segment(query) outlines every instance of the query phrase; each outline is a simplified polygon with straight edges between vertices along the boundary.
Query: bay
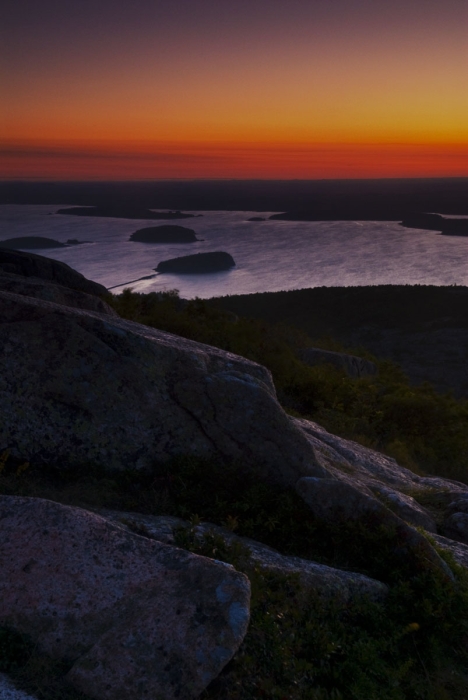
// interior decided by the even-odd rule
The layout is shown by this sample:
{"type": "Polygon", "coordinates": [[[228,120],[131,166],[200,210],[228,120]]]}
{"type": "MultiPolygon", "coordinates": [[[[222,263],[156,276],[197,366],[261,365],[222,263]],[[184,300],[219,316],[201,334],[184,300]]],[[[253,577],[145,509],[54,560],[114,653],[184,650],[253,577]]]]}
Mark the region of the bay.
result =
{"type": "Polygon", "coordinates": [[[200,242],[185,244],[148,244],[129,241],[130,234],[140,228],[171,222],[58,215],[56,211],[67,206],[63,204],[53,205],[0,205],[0,239],[24,236],[45,236],[64,243],[69,239],[87,240],[91,242],[65,248],[38,250],[34,252],[66,263],[86,276],[119,293],[126,286],[131,286],[135,291],[146,292],[178,289],[183,298],[209,298],[215,296],[308,288],[320,286],[354,286],[387,284],[468,285],[468,237],[443,236],[436,232],[402,228],[397,222],[366,221],[304,222],[269,221],[267,217],[276,212],[261,213],[267,220],[259,222],[246,221],[253,216],[259,216],[258,212],[223,212],[215,211],[193,212],[202,216],[175,223],[194,229],[200,242]],[[160,261],[175,257],[207,251],[225,251],[232,254],[237,266],[229,271],[202,275],[156,274],[154,269],[160,261]]]}

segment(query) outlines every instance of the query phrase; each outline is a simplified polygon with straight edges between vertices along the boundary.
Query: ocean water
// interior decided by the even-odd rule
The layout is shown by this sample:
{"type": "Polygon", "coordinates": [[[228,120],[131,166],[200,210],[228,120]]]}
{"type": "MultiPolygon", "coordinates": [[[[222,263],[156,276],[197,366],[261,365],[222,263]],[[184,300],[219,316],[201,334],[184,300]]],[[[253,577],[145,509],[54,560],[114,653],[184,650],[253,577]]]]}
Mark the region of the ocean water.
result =
{"type": "MultiPolygon", "coordinates": [[[[203,212],[201,217],[171,222],[58,215],[56,211],[66,205],[0,205],[0,239],[32,235],[49,237],[62,242],[72,238],[89,241],[85,244],[62,249],[38,250],[32,251],[64,262],[85,275],[118,293],[126,286],[142,292],[178,289],[183,298],[207,298],[215,296],[296,289],[320,286],[350,286],[388,284],[468,285],[468,237],[443,236],[436,232],[402,228],[395,222],[296,222],[278,221],[248,222],[250,216],[259,216],[258,212],[203,212]],[[200,275],[156,274],[154,269],[160,261],[179,256],[208,251],[226,251],[233,256],[237,266],[230,271],[200,275]],[[137,243],[128,240],[131,233],[146,226],[162,225],[166,223],[176,223],[194,229],[200,242],[174,245],[137,243]]],[[[260,214],[267,217],[274,212],[260,214]]]]}

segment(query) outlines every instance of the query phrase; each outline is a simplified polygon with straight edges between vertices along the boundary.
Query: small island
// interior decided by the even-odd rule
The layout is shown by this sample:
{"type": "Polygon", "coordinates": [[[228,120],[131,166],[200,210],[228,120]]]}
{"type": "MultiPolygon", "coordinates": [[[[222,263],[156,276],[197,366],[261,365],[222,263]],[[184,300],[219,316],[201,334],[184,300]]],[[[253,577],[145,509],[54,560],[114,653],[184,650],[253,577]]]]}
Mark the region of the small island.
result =
{"type": "Polygon", "coordinates": [[[208,273],[228,270],[235,266],[235,262],[231,255],[225,252],[208,252],[174,258],[159,263],[155,270],[160,273],[172,272],[193,274],[194,273],[208,273]]]}
{"type": "Polygon", "coordinates": [[[162,220],[194,218],[193,214],[184,213],[180,211],[154,212],[147,208],[134,205],[117,205],[107,205],[80,207],[72,207],[59,210],[55,213],[64,215],[85,216],[136,219],[158,219],[162,220]]]}
{"type": "Polygon", "coordinates": [[[194,230],[182,226],[172,225],[161,225],[163,226],[148,227],[140,229],[131,234],[129,240],[134,241],[148,243],[189,243],[198,241],[194,230]]]}
{"type": "Polygon", "coordinates": [[[0,241],[0,247],[8,249],[38,249],[61,248],[67,247],[66,244],[60,242],[49,238],[37,236],[27,236],[25,237],[20,237],[8,239],[0,241]]]}
{"type": "Polygon", "coordinates": [[[263,217],[262,217],[255,216],[248,219],[247,220],[247,221],[252,222],[259,222],[267,220],[263,217]]]}

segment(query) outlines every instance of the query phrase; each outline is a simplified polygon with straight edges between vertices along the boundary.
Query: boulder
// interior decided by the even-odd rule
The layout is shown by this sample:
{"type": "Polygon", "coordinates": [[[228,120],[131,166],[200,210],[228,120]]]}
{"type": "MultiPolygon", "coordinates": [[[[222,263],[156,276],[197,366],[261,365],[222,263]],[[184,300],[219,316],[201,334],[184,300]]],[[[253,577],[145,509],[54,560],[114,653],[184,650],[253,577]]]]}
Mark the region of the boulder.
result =
{"type": "Polygon", "coordinates": [[[202,253],[170,259],[159,263],[155,270],[160,273],[170,272],[177,273],[208,273],[227,270],[235,266],[235,262],[231,255],[225,252],[209,252],[202,253]]]}
{"type": "Polygon", "coordinates": [[[0,359],[3,369],[0,378],[0,450],[9,449],[13,455],[37,465],[48,464],[63,469],[85,469],[94,464],[108,470],[153,469],[154,465],[176,455],[189,454],[224,462],[237,461],[280,483],[291,485],[304,475],[326,476],[328,472],[317,463],[314,451],[303,431],[294,424],[278,403],[270,372],[255,363],[224,351],[125,320],[6,292],[0,292],[0,359]]]}
{"type": "Polygon", "coordinates": [[[26,277],[19,275],[3,272],[0,268],[0,290],[53,302],[62,305],[81,309],[85,309],[117,317],[117,313],[105,302],[97,296],[63,286],[43,279],[32,277],[26,277]]]}
{"type": "MultiPolygon", "coordinates": [[[[251,567],[258,567],[264,570],[284,574],[297,574],[305,591],[313,590],[322,597],[334,599],[337,603],[346,604],[353,599],[364,597],[378,601],[384,600],[388,592],[388,586],[364,575],[339,569],[294,556],[287,556],[264,544],[249,538],[238,536],[226,528],[210,523],[202,523],[191,529],[196,539],[202,540],[205,535],[219,535],[229,544],[239,543],[248,550],[251,567]]],[[[144,536],[174,545],[176,529],[192,527],[189,522],[173,516],[155,516],[115,511],[101,510],[100,515],[144,536]]]]}
{"type": "Polygon", "coordinates": [[[34,277],[49,281],[67,287],[90,294],[100,296],[107,293],[107,289],[103,286],[93,281],[87,279],[81,274],[70,267],[65,263],[31,253],[9,250],[0,247],[0,269],[12,273],[28,277],[34,277]]]}
{"type": "Polygon", "coordinates": [[[99,700],[134,700],[142,697],[186,700],[195,699],[234,655],[245,636],[249,619],[250,586],[247,578],[232,567],[132,533],[89,512],[41,499],[0,496],[0,624],[29,635],[42,652],[72,664],[66,678],[78,689],[99,700]]]}
{"type": "Polygon", "coordinates": [[[166,225],[164,226],[148,227],[140,229],[131,234],[129,240],[133,241],[149,243],[188,243],[197,241],[196,235],[194,230],[185,227],[174,225],[166,225]]]}
{"type": "Polygon", "coordinates": [[[415,574],[427,568],[441,572],[448,578],[454,578],[449,569],[424,536],[407,524],[381,503],[363,490],[343,481],[331,479],[320,479],[312,477],[303,477],[296,483],[296,491],[305,501],[317,519],[334,525],[352,522],[360,522],[372,532],[379,530],[381,537],[385,536],[390,544],[390,554],[394,559],[394,563],[415,574]]]}
{"type": "Polygon", "coordinates": [[[66,245],[53,239],[37,236],[27,236],[25,237],[18,237],[10,239],[6,239],[0,242],[0,248],[11,249],[38,249],[61,248],[67,247],[66,245]]]}
{"type": "Polygon", "coordinates": [[[300,359],[310,366],[314,366],[324,364],[330,364],[338,369],[342,370],[349,376],[355,378],[359,378],[367,376],[374,376],[378,374],[378,369],[375,363],[365,359],[344,353],[328,351],[317,348],[304,348],[298,354],[300,359]]]}

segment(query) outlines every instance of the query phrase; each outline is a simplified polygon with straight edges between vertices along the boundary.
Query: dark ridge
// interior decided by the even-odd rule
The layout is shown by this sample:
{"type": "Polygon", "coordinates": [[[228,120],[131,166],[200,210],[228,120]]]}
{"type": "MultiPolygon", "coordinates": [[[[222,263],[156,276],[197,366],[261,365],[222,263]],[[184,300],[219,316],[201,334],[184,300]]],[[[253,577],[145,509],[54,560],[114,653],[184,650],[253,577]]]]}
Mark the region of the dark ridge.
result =
{"type": "Polygon", "coordinates": [[[270,323],[281,323],[299,328],[315,341],[333,338],[349,349],[363,348],[379,358],[387,358],[400,365],[415,385],[428,380],[440,392],[452,391],[456,396],[468,398],[468,287],[456,286],[423,286],[383,285],[354,287],[325,287],[279,292],[232,296],[213,299],[209,302],[235,314],[264,320],[270,323]]]}
{"type": "Polygon", "coordinates": [[[468,178],[432,178],[428,179],[333,180],[216,180],[120,182],[0,182],[0,204],[37,204],[90,205],[102,208],[117,207],[167,209],[177,211],[215,210],[259,212],[309,211],[317,218],[333,219],[350,218],[392,220],[400,221],[415,212],[437,212],[443,214],[468,215],[468,178]]]}
{"type": "Polygon", "coordinates": [[[167,272],[190,273],[207,273],[227,270],[236,265],[231,255],[225,252],[208,252],[175,258],[160,262],[155,270],[161,273],[167,272]]]}
{"type": "Polygon", "coordinates": [[[149,243],[188,243],[197,241],[196,235],[194,230],[180,226],[174,225],[162,225],[164,226],[148,227],[140,229],[131,234],[129,240],[133,241],[149,243]]]}
{"type": "Polygon", "coordinates": [[[154,212],[144,207],[129,205],[122,206],[113,204],[108,206],[80,207],[76,207],[61,209],[56,212],[58,214],[80,216],[87,216],[117,218],[138,219],[147,219],[164,220],[194,218],[193,214],[182,213],[181,211],[154,212]]]}

